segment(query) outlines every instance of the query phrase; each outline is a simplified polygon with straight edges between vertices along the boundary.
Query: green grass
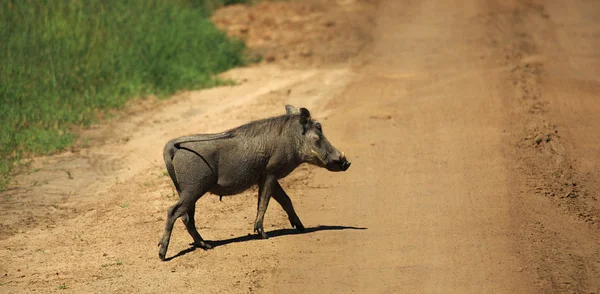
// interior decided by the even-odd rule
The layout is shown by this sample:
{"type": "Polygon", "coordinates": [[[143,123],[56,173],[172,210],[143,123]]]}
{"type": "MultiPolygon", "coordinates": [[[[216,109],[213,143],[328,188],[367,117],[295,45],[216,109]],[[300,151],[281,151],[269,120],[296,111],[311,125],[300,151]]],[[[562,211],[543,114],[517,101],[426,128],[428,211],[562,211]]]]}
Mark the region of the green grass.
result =
{"type": "Polygon", "coordinates": [[[215,28],[208,18],[212,9],[221,5],[243,2],[243,0],[44,0],[8,0],[0,2],[0,140],[0,190],[7,184],[10,172],[21,159],[33,155],[54,153],[73,143],[76,135],[68,130],[73,125],[87,126],[95,122],[96,114],[123,107],[128,100],[153,94],[163,98],[183,89],[198,89],[218,85],[223,81],[213,78],[215,74],[246,63],[243,55],[245,47],[241,41],[233,40],[215,28]]]}

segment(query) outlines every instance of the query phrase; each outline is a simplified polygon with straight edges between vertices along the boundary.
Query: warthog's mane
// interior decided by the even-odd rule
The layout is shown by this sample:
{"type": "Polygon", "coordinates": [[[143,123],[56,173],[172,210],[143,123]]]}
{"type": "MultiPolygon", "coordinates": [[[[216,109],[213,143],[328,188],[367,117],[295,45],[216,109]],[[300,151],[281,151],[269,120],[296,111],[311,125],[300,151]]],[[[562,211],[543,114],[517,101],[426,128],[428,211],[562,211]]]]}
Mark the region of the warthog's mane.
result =
{"type": "Polygon", "coordinates": [[[250,122],[246,124],[233,129],[229,130],[233,137],[250,137],[263,136],[266,134],[278,135],[279,136],[283,134],[292,130],[296,130],[298,129],[293,127],[293,124],[299,124],[299,115],[286,115],[262,119],[250,122]]]}

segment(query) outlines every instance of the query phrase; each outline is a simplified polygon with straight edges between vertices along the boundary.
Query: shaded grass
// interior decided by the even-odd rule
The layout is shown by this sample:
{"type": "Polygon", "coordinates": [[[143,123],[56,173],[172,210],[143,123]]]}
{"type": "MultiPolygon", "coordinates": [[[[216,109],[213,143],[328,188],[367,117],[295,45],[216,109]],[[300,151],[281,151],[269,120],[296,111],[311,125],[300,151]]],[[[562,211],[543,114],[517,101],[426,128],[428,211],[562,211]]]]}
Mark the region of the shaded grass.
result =
{"type": "Polygon", "coordinates": [[[13,0],[0,2],[0,110],[0,189],[7,184],[9,172],[21,158],[35,154],[47,154],[61,150],[73,142],[75,135],[68,130],[71,125],[91,125],[97,112],[123,107],[132,98],[153,94],[163,98],[181,89],[198,89],[217,85],[223,82],[213,77],[217,73],[246,63],[243,54],[245,47],[241,41],[229,39],[208,20],[211,10],[220,5],[241,2],[242,0],[80,0],[13,0]]]}

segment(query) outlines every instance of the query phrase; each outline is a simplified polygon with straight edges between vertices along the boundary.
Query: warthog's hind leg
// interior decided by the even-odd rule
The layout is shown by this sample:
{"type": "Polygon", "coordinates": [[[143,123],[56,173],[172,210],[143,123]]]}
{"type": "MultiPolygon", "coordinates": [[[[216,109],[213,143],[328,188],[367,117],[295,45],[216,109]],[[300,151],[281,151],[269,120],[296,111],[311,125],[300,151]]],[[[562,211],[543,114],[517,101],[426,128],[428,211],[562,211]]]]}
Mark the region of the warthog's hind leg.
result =
{"type": "Polygon", "coordinates": [[[202,239],[196,229],[193,220],[193,213],[191,220],[189,213],[191,209],[195,209],[195,202],[207,191],[201,190],[199,194],[197,189],[184,190],[180,194],[180,198],[178,202],[170,208],[169,208],[163,236],[159,243],[159,256],[161,260],[165,259],[166,254],[170,240],[170,238],[175,221],[180,217],[187,215],[187,224],[184,219],[184,223],[190,234],[197,233],[196,237],[193,236],[195,243],[197,238],[202,239]],[[193,230],[191,233],[188,225],[193,226],[193,230]]]}
{"type": "Polygon", "coordinates": [[[176,204],[169,208],[163,236],[158,244],[160,248],[159,251],[159,256],[161,260],[165,259],[166,254],[170,240],[170,238],[175,221],[180,217],[186,214],[189,210],[190,206],[195,204],[191,200],[188,194],[182,191],[180,200],[176,204]]]}
{"type": "Polygon", "coordinates": [[[180,198],[176,204],[169,208],[163,236],[159,243],[159,257],[164,261],[169,244],[170,238],[174,224],[179,217],[183,217],[182,220],[193,239],[196,246],[207,249],[210,248],[202,239],[195,226],[194,218],[195,214],[195,205],[198,199],[204,195],[217,181],[216,175],[211,167],[205,159],[199,154],[190,150],[180,150],[175,154],[174,161],[174,173],[180,190],[179,194],[180,198]]]}
{"type": "Polygon", "coordinates": [[[210,249],[213,247],[205,243],[203,239],[197,230],[195,223],[194,214],[195,216],[195,202],[190,208],[186,214],[182,216],[182,221],[185,225],[188,232],[192,237],[194,241],[194,245],[197,247],[205,249],[210,249]]]}

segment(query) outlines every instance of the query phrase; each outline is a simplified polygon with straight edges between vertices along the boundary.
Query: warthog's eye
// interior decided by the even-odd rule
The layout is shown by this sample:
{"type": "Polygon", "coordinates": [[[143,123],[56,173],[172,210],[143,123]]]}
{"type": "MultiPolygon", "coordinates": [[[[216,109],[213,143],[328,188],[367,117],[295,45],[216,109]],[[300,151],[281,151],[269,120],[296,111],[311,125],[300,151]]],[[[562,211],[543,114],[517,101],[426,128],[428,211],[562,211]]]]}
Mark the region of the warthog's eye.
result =
{"type": "Polygon", "coordinates": [[[322,128],[320,123],[316,123],[315,128],[316,126],[316,129],[320,131],[321,132],[322,132],[322,128]]]}

